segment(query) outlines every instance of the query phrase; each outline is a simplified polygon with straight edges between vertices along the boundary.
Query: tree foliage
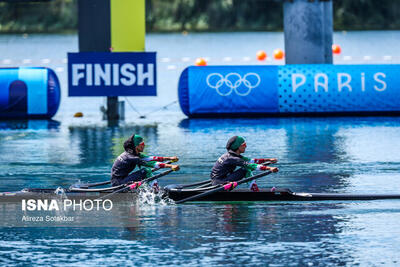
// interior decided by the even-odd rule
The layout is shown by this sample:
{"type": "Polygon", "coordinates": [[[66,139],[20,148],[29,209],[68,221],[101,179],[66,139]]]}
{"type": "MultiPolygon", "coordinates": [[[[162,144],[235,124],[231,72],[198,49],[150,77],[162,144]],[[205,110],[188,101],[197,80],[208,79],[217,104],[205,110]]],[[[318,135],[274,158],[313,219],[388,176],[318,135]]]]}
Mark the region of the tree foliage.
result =
{"type": "MultiPolygon", "coordinates": [[[[146,0],[146,26],[148,32],[173,31],[283,31],[283,0],[160,0],[146,0]]],[[[55,32],[76,31],[78,23],[77,18],[77,0],[55,0],[40,2],[13,1],[9,0],[5,2],[0,0],[0,32],[55,32]]],[[[353,1],[345,0],[334,0],[334,30],[367,30],[400,29],[400,1],[386,0],[357,0],[353,1]]]]}

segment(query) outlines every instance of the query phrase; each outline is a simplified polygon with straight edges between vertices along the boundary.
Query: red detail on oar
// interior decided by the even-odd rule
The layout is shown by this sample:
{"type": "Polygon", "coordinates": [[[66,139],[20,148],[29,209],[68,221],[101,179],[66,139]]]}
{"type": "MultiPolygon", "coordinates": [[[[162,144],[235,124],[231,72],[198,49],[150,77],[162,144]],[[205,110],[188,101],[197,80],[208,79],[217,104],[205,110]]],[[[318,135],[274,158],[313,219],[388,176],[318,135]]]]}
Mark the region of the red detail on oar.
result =
{"type": "Polygon", "coordinates": [[[259,164],[265,163],[265,162],[269,160],[265,159],[261,159],[263,158],[259,159],[255,158],[254,161],[254,163],[259,164]]]}
{"type": "Polygon", "coordinates": [[[158,167],[161,168],[165,168],[165,165],[167,164],[163,163],[158,163],[158,167]]]}
{"type": "Polygon", "coordinates": [[[139,182],[135,182],[131,185],[128,187],[132,190],[135,189],[141,186],[142,182],[140,180],[139,182]]]}
{"type": "Polygon", "coordinates": [[[260,165],[259,170],[263,170],[264,171],[269,169],[269,167],[267,166],[261,166],[260,165]]]}
{"type": "Polygon", "coordinates": [[[238,183],[236,182],[232,182],[230,183],[229,183],[225,185],[224,186],[224,190],[227,191],[233,190],[236,186],[237,188],[238,183]]]}
{"type": "Polygon", "coordinates": [[[233,182],[232,185],[231,191],[232,190],[238,186],[238,183],[237,182],[233,182]]]}

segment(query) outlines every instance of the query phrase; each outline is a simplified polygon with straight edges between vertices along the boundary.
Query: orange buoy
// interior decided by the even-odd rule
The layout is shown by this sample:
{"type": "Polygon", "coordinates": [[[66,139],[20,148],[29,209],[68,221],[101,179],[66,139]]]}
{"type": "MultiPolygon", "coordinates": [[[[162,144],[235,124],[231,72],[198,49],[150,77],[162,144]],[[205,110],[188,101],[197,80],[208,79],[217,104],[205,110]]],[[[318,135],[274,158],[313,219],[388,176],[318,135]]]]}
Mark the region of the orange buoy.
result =
{"type": "Polygon", "coordinates": [[[207,66],[207,61],[203,58],[197,58],[195,62],[195,65],[198,66],[207,66]]]}
{"type": "Polygon", "coordinates": [[[332,45],[332,50],[333,54],[340,54],[341,52],[341,47],[339,45],[335,44],[332,45]]]}
{"type": "Polygon", "coordinates": [[[80,118],[78,117],[83,117],[83,113],[81,112],[76,112],[74,115],[74,117],[80,118]]]}
{"type": "Polygon", "coordinates": [[[257,59],[260,61],[262,61],[266,59],[267,57],[267,55],[265,51],[261,50],[259,50],[256,55],[257,59]]]}
{"type": "Polygon", "coordinates": [[[274,54],[274,58],[277,60],[280,60],[284,58],[284,52],[280,49],[275,49],[273,53],[274,54]]]}

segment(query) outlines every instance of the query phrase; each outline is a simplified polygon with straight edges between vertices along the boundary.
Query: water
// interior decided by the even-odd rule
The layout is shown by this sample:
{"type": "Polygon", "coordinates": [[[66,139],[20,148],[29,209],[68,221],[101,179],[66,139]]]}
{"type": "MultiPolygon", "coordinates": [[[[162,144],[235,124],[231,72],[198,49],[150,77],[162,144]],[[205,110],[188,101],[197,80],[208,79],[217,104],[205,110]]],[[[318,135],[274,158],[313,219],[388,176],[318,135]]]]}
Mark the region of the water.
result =
{"type": "MultiPolygon", "coordinates": [[[[52,60],[46,65],[56,70],[62,85],[63,95],[60,109],[53,121],[40,121],[0,122],[0,191],[11,191],[29,187],[67,187],[78,180],[94,182],[108,179],[112,162],[122,151],[122,143],[133,131],[145,137],[146,149],[149,154],[180,156],[181,171],[159,179],[161,185],[200,181],[207,178],[213,162],[223,152],[226,141],[232,135],[243,135],[247,141],[247,156],[278,157],[280,172],[261,179],[258,185],[262,187],[286,187],[296,191],[355,193],[399,193],[400,170],[400,117],[277,118],[239,119],[186,119],[176,103],[163,110],[156,110],[176,100],[176,87],[180,72],[198,56],[210,57],[209,64],[261,64],[253,60],[256,50],[265,49],[270,55],[273,49],[283,46],[283,35],[279,33],[232,33],[226,34],[160,34],[147,36],[147,50],[158,52],[158,97],[127,98],[143,114],[148,114],[145,119],[139,119],[139,114],[126,105],[126,121],[118,127],[109,127],[101,120],[100,105],[104,104],[104,98],[67,98],[65,53],[77,51],[77,37],[73,35],[0,36],[1,65],[3,59],[11,59],[19,66],[24,59],[30,58],[33,65],[42,65],[41,60],[47,58],[52,60]],[[84,118],[73,118],[73,114],[78,111],[84,112],[84,118]]],[[[33,264],[54,265],[130,265],[238,265],[303,266],[348,265],[373,266],[380,265],[399,266],[400,228],[400,201],[394,200],[345,202],[335,201],[308,203],[299,202],[229,203],[201,203],[180,205],[148,204],[135,205],[127,209],[126,214],[132,221],[132,227],[36,228],[0,228],[0,263],[4,265],[28,266],[33,264]]],[[[334,60],[338,64],[361,63],[396,63],[400,62],[399,31],[387,32],[359,32],[335,33],[334,40],[342,46],[343,54],[334,60]]],[[[270,60],[267,64],[282,64],[270,60]]]]}

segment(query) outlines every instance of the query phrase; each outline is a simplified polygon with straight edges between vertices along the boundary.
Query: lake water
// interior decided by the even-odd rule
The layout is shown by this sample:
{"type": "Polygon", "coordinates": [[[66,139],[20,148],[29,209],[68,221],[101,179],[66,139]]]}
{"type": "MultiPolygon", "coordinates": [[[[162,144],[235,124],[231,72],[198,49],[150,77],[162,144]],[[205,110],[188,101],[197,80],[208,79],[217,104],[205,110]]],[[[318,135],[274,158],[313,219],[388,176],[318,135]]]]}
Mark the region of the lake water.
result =
{"type": "MultiPolygon", "coordinates": [[[[112,162],[122,151],[121,143],[134,132],[145,137],[147,153],[157,155],[176,155],[180,157],[181,170],[159,180],[160,185],[206,180],[214,161],[223,153],[226,141],[232,134],[246,137],[248,147],[245,155],[252,157],[278,157],[280,172],[261,179],[258,186],[269,188],[273,186],[290,188],[294,191],[354,193],[400,193],[400,117],[264,118],[228,119],[188,119],[181,113],[177,102],[177,83],[181,71],[198,57],[207,57],[210,64],[283,64],[273,60],[262,63],[255,61],[255,52],[263,48],[270,56],[274,48],[283,48],[283,33],[206,33],[202,34],[151,34],[147,36],[146,46],[148,51],[158,51],[158,97],[121,97],[126,103],[126,120],[117,127],[108,127],[99,109],[105,102],[104,98],[67,98],[66,52],[77,52],[77,35],[0,35],[0,65],[4,67],[17,66],[48,66],[56,71],[62,85],[62,100],[60,108],[53,121],[0,121],[0,191],[14,191],[29,187],[67,187],[78,180],[96,182],[108,179],[112,162]],[[74,118],[73,114],[79,111],[84,113],[84,118],[74,118]]],[[[400,200],[382,200],[376,201],[283,202],[239,203],[202,203],[178,205],[144,204],[134,206],[134,212],[127,211],[133,223],[133,227],[35,228],[0,228],[0,264],[5,265],[28,266],[38,264],[59,266],[67,264],[79,265],[120,264],[143,265],[235,265],[304,266],[347,265],[374,266],[379,265],[396,266],[400,265],[400,200]]],[[[400,60],[400,31],[335,33],[334,42],[342,46],[342,55],[334,57],[335,64],[398,64],[400,60]]]]}

